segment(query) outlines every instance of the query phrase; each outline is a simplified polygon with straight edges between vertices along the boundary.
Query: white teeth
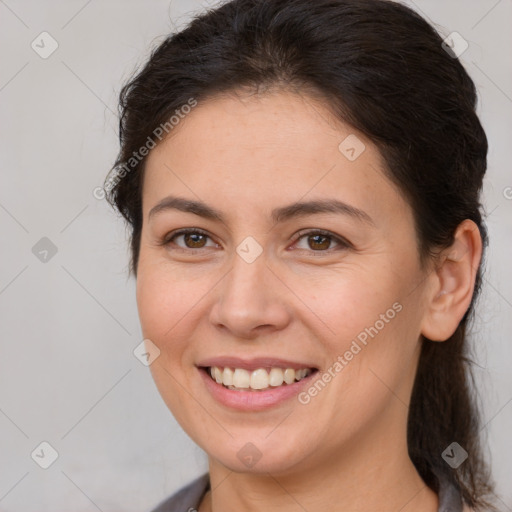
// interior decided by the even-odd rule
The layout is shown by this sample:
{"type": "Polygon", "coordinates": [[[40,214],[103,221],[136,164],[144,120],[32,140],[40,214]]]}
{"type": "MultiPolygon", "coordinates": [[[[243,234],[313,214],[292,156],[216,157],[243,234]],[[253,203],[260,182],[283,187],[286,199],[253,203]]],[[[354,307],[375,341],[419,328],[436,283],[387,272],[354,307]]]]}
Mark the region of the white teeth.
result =
{"type": "Polygon", "coordinates": [[[249,388],[250,386],[250,375],[248,371],[244,369],[235,369],[233,375],[233,386],[239,388],[249,388]]]}
{"type": "Polygon", "coordinates": [[[286,369],[284,372],[284,380],[286,383],[287,384],[291,384],[294,382],[295,378],[295,370],[293,369],[286,369]]]}
{"type": "Polygon", "coordinates": [[[210,374],[217,383],[222,384],[230,389],[244,389],[263,390],[272,387],[280,386],[284,383],[288,385],[301,380],[311,374],[311,370],[307,368],[297,370],[290,368],[285,369],[277,368],[271,368],[269,373],[265,368],[260,368],[250,372],[244,369],[232,369],[227,367],[223,369],[219,367],[210,367],[210,374]]]}
{"type": "Polygon", "coordinates": [[[218,367],[214,367],[214,377],[217,383],[222,384],[223,380],[222,379],[222,372],[218,367]]]}
{"type": "Polygon", "coordinates": [[[295,372],[295,378],[296,380],[300,380],[306,376],[308,370],[306,369],[300,369],[295,372]]]}
{"type": "Polygon", "coordinates": [[[225,368],[223,372],[222,383],[227,386],[229,385],[233,385],[233,374],[234,372],[229,368],[225,368]]]}
{"type": "Polygon", "coordinates": [[[250,384],[251,389],[265,389],[269,387],[269,375],[265,369],[257,369],[251,373],[250,384]]]}
{"type": "Polygon", "coordinates": [[[276,387],[282,385],[284,381],[283,372],[280,368],[272,368],[269,375],[269,382],[270,386],[276,387]]]}

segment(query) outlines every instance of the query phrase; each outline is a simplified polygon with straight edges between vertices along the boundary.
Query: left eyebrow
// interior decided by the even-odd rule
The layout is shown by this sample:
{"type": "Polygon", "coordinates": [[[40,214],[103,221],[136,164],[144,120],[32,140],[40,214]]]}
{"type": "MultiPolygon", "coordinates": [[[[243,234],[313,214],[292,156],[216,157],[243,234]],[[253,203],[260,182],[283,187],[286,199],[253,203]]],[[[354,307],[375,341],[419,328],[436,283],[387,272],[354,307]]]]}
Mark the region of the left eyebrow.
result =
{"type": "MultiPolygon", "coordinates": [[[[286,206],[273,209],[271,213],[271,217],[274,223],[283,222],[291,219],[315,214],[326,213],[334,213],[346,215],[375,227],[375,223],[369,215],[362,210],[348,204],[335,199],[329,199],[327,200],[316,200],[304,202],[297,202],[286,206]]],[[[162,211],[174,209],[190,213],[212,220],[216,220],[224,223],[224,215],[219,211],[203,202],[199,201],[172,196],[168,196],[161,201],[150,210],[148,217],[150,218],[158,213],[162,211]]]]}
{"type": "Polygon", "coordinates": [[[326,200],[319,200],[304,202],[297,202],[290,205],[272,210],[272,218],[275,223],[280,222],[294,218],[313,214],[324,213],[335,213],[347,215],[358,220],[371,225],[375,227],[375,224],[371,217],[364,211],[348,204],[335,199],[330,199],[326,200]]]}

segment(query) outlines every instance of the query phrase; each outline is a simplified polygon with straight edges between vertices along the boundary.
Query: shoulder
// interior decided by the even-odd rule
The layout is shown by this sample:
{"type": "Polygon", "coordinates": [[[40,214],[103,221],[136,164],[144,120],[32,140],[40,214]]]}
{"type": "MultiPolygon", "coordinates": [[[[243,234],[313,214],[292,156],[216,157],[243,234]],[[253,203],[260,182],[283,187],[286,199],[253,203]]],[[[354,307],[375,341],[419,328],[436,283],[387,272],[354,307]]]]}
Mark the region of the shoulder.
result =
{"type": "Polygon", "coordinates": [[[155,508],[150,511],[153,512],[186,512],[194,510],[198,508],[202,498],[208,489],[209,487],[209,474],[205,473],[177,491],[177,492],[162,502],[155,508]]]}

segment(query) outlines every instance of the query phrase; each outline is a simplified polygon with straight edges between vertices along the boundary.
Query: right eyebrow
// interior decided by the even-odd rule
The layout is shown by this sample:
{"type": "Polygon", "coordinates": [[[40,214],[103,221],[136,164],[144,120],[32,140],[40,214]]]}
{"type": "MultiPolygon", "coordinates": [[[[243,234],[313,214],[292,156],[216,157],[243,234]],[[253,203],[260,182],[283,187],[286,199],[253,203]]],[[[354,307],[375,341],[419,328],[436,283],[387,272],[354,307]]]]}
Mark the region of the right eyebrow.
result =
{"type": "Polygon", "coordinates": [[[175,209],[180,211],[192,213],[205,218],[219,221],[224,223],[223,215],[217,210],[209,206],[202,202],[171,196],[166,197],[150,210],[148,217],[149,219],[158,213],[163,211],[175,209]]]}

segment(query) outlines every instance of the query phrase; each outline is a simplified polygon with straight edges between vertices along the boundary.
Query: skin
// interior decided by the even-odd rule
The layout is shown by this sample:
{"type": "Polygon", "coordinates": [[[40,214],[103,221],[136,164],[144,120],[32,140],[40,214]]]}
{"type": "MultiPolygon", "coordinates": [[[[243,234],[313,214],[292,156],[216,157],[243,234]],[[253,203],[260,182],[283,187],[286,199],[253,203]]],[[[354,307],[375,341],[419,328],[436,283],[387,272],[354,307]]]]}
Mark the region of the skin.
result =
{"type": "Polygon", "coordinates": [[[477,227],[469,220],[458,226],[455,245],[439,253],[436,263],[424,269],[420,264],[412,210],[400,191],[384,176],[382,158],[373,143],[349,126],[335,120],[321,102],[282,90],[262,95],[228,94],[202,102],[148,155],[143,186],[143,224],[137,278],[137,303],[144,337],[154,342],[161,354],[149,367],[163,400],[186,432],[208,455],[212,491],[201,503],[200,512],[328,510],[401,512],[438,511],[438,496],[425,485],[408,457],[406,435],[408,406],[419,355],[422,334],[438,342],[451,336],[470,303],[482,247],[477,227]],[[216,402],[207,391],[195,365],[204,358],[223,355],[246,357],[270,356],[309,362],[323,373],[348,349],[357,335],[376,322],[396,302],[403,307],[306,406],[295,399],[261,412],[237,412],[216,402]],[[271,210],[294,202],[334,198],[366,212],[372,223],[339,213],[319,213],[275,223],[270,216],[271,210]],[[223,213],[224,223],[179,210],[165,210],[149,218],[150,209],[168,195],[201,201],[223,213]],[[254,238],[264,251],[253,263],[246,263],[235,250],[248,235],[254,238]],[[366,148],[355,161],[349,161],[337,147],[349,135],[354,133],[366,148]],[[236,455],[249,441],[262,453],[259,461],[249,469],[236,455]],[[201,228],[209,235],[190,240],[181,235],[162,245],[179,228],[201,228]],[[334,237],[320,240],[309,234],[297,240],[296,234],[305,228],[329,230],[334,237]],[[349,241],[350,246],[339,245],[336,236],[349,241]]]}

